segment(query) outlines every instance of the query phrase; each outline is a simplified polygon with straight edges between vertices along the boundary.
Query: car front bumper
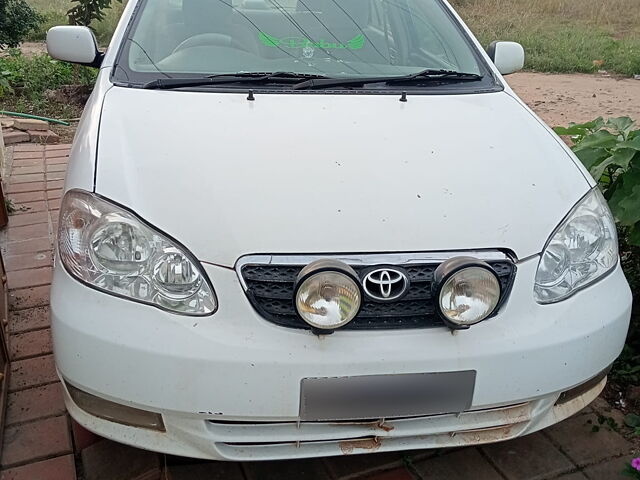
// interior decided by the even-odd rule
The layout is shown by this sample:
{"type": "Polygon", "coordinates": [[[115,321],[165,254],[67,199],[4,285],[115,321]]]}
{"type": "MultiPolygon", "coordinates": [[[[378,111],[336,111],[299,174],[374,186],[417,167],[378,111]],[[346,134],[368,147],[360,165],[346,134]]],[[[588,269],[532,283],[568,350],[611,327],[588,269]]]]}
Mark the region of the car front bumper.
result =
{"type": "Polygon", "coordinates": [[[342,331],[321,338],[310,332],[279,327],[262,319],[250,306],[234,270],[205,264],[220,303],[218,311],[211,317],[184,317],[101,293],[76,282],[58,263],[55,270],[51,303],[53,340],[57,367],[62,379],[82,390],[111,401],[162,414],[166,433],[130,427],[91,416],[76,406],[67,394],[66,403],[71,414],[81,425],[105,437],[150,450],[199,458],[245,460],[288,458],[476,444],[508,439],[536,431],[571,415],[593,400],[604,386],[604,380],[573,401],[555,406],[559,394],[592,378],[613,362],[624,345],[631,311],[631,293],[620,267],[596,284],[560,303],[542,306],[533,301],[532,288],[538,257],[520,263],[511,295],[498,316],[453,335],[446,327],[420,330],[342,331]],[[301,379],[306,378],[459,371],[476,370],[476,381],[471,410],[462,414],[368,422],[299,422],[301,379]]]}

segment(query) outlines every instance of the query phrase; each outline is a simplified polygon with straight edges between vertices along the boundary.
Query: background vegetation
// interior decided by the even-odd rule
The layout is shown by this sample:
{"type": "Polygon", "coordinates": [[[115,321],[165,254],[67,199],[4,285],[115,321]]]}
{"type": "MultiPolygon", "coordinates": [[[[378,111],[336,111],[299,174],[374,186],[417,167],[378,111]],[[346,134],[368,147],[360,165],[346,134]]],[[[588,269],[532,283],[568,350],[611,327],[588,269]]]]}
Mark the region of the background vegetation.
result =
{"type": "Polygon", "coordinates": [[[527,53],[527,69],[547,72],[589,72],[604,70],[625,75],[640,74],[640,4],[638,0],[452,0],[452,3],[483,44],[487,45],[494,40],[510,40],[522,43],[527,53]]]}

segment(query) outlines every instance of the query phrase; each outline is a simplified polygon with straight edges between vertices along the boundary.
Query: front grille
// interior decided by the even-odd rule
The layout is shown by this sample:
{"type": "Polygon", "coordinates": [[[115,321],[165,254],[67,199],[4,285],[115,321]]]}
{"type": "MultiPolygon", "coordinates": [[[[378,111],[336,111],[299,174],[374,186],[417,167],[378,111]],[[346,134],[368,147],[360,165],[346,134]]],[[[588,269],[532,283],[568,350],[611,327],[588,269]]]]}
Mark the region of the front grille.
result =
{"type": "MultiPolygon", "coordinates": [[[[442,326],[443,322],[437,314],[432,292],[433,273],[442,261],[401,265],[410,280],[410,285],[406,294],[398,300],[387,302],[372,301],[365,296],[361,310],[355,319],[341,329],[357,330],[423,328],[442,326]]],[[[306,264],[248,263],[241,266],[240,272],[246,288],[246,293],[252,305],[261,316],[267,320],[281,326],[308,329],[312,328],[297,315],[294,305],[294,285],[297,275],[306,264]]],[[[495,271],[503,288],[499,306],[503,304],[511,290],[516,268],[513,262],[505,260],[486,260],[495,271]]],[[[361,279],[375,264],[351,265],[361,279]]]]}

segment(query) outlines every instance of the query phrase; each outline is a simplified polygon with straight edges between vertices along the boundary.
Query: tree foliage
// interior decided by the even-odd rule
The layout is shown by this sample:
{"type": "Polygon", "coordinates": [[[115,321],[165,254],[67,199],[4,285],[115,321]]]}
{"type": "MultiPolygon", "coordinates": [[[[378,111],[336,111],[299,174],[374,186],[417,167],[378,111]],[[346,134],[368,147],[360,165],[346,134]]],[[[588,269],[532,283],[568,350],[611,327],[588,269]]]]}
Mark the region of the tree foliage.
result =
{"type": "MultiPolygon", "coordinates": [[[[76,4],[68,11],[69,23],[75,25],[90,26],[93,21],[101,21],[105,18],[104,10],[111,8],[111,4],[112,0],[73,0],[71,1],[76,4]]],[[[122,0],[117,0],[121,3],[122,3],[122,0]]]]}
{"type": "Polygon", "coordinates": [[[37,29],[43,19],[40,15],[27,4],[25,0],[0,0],[0,49],[8,47],[15,47],[24,40],[31,31],[37,29]]]}

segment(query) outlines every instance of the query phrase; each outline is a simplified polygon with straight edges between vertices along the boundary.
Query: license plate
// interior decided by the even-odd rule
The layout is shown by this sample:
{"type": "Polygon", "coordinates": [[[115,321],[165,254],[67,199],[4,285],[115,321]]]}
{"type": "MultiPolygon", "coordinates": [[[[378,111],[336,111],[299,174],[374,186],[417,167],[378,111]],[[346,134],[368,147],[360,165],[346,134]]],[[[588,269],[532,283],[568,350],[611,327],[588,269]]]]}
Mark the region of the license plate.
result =
{"type": "Polygon", "coordinates": [[[307,421],[348,420],[357,420],[430,415],[461,412],[470,409],[475,385],[476,371],[466,371],[389,375],[379,375],[346,377],[306,378],[301,381],[300,418],[307,421]]]}

